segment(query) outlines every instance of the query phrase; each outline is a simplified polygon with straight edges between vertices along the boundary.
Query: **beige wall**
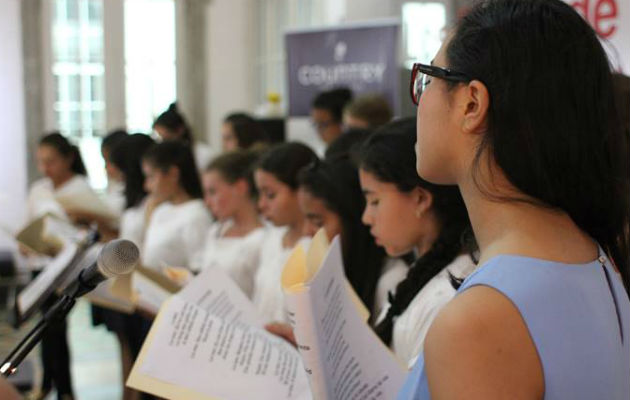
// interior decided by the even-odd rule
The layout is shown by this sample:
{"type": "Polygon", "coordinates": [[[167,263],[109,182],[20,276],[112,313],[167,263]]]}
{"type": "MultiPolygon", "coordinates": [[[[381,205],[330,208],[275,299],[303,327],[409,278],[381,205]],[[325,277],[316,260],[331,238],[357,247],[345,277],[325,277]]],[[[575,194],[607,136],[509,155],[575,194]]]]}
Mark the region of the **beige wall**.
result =
{"type": "Polygon", "coordinates": [[[207,32],[208,54],[206,95],[207,135],[208,141],[216,148],[220,148],[220,125],[223,118],[227,113],[236,110],[252,111],[255,105],[252,94],[254,80],[254,72],[255,42],[253,2],[257,0],[213,0],[207,8],[207,32]]]}

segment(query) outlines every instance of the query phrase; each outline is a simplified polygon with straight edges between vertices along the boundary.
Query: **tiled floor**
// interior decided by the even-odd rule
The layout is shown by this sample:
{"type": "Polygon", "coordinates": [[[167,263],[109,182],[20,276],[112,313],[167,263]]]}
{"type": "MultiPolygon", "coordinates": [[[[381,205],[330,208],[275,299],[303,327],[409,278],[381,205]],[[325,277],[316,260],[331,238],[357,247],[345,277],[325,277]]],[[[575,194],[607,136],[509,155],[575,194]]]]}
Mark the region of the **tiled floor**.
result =
{"type": "Polygon", "coordinates": [[[86,300],[78,302],[70,316],[69,333],[69,341],[71,349],[73,387],[78,400],[115,400],[121,397],[122,382],[119,358],[119,347],[115,336],[106,330],[104,326],[93,327],[91,323],[90,305],[86,300]]]}
{"type": "MultiPolygon", "coordinates": [[[[119,350],[116,338],[103,327],[92,327],[91,322],[90,305],[86,300],[80,300],[70,315],[69,334],[69,341],[71,350],[73,386],[77,400],[119,400],[121,396],[122,383],[120,375],[119,350]]],[[[0,325],[0,357],[4,357],[17,341],[28,331],[28,327],[24,327],[18,332],[14,331],[3,321],[0,325]]],[[[38,348],[29,357],[36,366],[36,376],[41,379],[38,348]]],[[[52,393],[46,400],[55,400],[56,396],[52,393]]]]}

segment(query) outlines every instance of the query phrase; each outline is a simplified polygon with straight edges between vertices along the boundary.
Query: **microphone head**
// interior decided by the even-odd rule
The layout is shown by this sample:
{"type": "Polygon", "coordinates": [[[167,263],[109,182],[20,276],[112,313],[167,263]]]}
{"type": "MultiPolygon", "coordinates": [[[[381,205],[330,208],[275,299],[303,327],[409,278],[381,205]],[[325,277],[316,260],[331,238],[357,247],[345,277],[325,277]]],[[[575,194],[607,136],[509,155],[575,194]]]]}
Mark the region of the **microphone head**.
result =
{"type": "Polygon", "coordinates": [[[104,245],[99,254],[97,260],[97,265],[100,272],[109,278],[112,278],[130,273],[135,269],[139,262],[140,254],[138,247],[132,241],[121,239],[111,241],[104,245]]]}

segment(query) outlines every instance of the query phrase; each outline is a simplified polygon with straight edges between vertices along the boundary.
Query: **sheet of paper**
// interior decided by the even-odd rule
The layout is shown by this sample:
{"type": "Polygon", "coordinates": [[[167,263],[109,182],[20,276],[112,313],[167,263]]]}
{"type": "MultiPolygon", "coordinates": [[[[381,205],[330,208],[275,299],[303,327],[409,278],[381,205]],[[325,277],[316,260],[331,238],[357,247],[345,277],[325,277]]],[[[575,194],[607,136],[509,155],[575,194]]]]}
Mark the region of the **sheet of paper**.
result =
{"type": "Polygon", "coordinates": [[[297,305],[291,308],[296,314],[296,325],[312,323],[310,336],[305,344],[299,336],[301,330],[296,328],[296,336],[303,358],[313,360],[315,364],[307,367],[318,370],[311,373],[314,392],[323,393],[323,397],[330,399],[349,399],[354,398],[387,399],[395,398],[404,380],[406,374],[405,369],[366,323],[364,317],[358,312],[351,295],[347,289],[347,281],[343,273],[343,265],[340,241],[337,237],[333,242],[322,264],[310,282],[305,283],[305,290],[298,293],[288,293],[287,301],[297,305]],[[299,304],[308,296],[311,314],[305,317],[298,315],[303,311],[308,312],[308,308],[299,304]]]}
{"type": "Polygon", "coordinates": [[[78,246],[71,242],[66,242],[62,249],[48,264],[33,281],[32,281],[17,295],[17,302],[18,312],[20,316],[26,317],[38,303],[42,301],[44,297],[51,293],[55,290],[55,283],[60,280],[65,271],[70,267],[74,260],[78,250],[78,246]]]}
{"type": "Polygon", "coordinates": [[[117,298],[122,301],[131,303],[135,302],[132,286],[132,274],[126,274],[114,279],[108,287],[109,292],[113,297],[117,298]]]}
{"type": "Polygon", "coordinates": [[[169,299],[172,293],[142,273],[134,272],[132,274],[132,288],[136,305],[142,309],[156,315],[164,302],[169,299]]]}
{"type": "Polygon", "coordinates": [[[176,295],[172,296],[163,306],[130,376],[129,385],[171,399],[190,398],[177,388],[185,388],[189,393],[198,393],[209,398],[226,399],[239,399],[250,398],[254,393],[257,399],[311,399],[310,392],[299,354],[294,348],[282,339],[270,334],[262,328],[263,324],[254,307],[238,287],[221,269],[208,269],[194,279],[176,295]],[[166,383],[162,390],[151,392],[148,384],[151,380],[166,383]]]}
{"type": "Polygon", "coordinates": [[[135,306],[132,302],[123,300],[112,295],[109,288],[113,282],[106,280],[100,284],[92,291],[84,296],[92,303],[96,305],[124,313],[131,314],[135,311],[135,306]]]}
{"type": "MultiPolygon", "coordinates": [[[[322,227],[315,235],[311,241],[309,249],[305,249],[299,244],[294,248],[292,253],[287,261],[283,270],[281,281],[284,292],[298,292],[302,291],[305,284],[313,278],[321,266],[330,248],[330,244],[328,240],[324,229],[322,227]]],[[[364,321],[368,321],[370,316],[370,311],[363,303],[354,289],[346,279],[346,287],[351,298],[357,310],[362,317],[364,321]]]]}
{"type": "Polygon", "coordinates": [[[97,215],[114,220],[115,220],[119,217],[116,212],[111,209],[94,191],[84,191],[80,193],[73,193],[70,195],[59,194],[55,195],[55,199],[66,211],[79,211],[97,215]]]}
{"type": "Polygon", "coordinates": [[[82,270],[88,268],[96,262],[99,253],[103,246],[103,243],[98,243],[91,246],[86,249],[83,246],[80,250],[81,252],[78,256],[75,263],[66,271],[64,279],[60,281],[58,285],[56,285],[56,293],[60,294],[70,285],[74,283],[77,279],[82,270]]]}

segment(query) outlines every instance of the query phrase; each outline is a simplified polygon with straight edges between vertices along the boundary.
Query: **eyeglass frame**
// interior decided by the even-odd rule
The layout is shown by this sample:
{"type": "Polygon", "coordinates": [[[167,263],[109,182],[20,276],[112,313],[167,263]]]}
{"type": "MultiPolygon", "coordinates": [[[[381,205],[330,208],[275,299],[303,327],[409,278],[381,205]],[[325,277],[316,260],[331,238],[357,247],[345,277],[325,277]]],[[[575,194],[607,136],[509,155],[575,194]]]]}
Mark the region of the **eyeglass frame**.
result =
{"type": "Polygon", "coordinates": [[[426,79],[421,79],[420,82],[421,87],[416,98],[416,89],[418,85],[415,84],[418,73],[422,73],[424,77],[429,76],[453,82],[462,83],[466,83],[472,81],[466,74],[454,71],[450,69],[436,66],[419,63],[414,63],[411,71],[410,94],[413,104],[417,106],[419,104],[419,100],[427,85],[426,79]]]}

